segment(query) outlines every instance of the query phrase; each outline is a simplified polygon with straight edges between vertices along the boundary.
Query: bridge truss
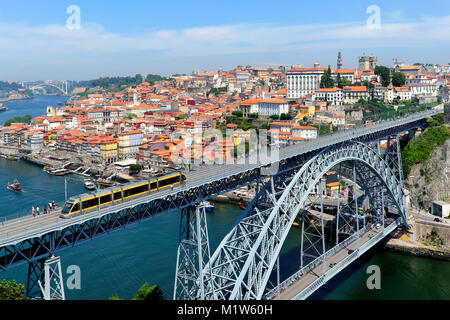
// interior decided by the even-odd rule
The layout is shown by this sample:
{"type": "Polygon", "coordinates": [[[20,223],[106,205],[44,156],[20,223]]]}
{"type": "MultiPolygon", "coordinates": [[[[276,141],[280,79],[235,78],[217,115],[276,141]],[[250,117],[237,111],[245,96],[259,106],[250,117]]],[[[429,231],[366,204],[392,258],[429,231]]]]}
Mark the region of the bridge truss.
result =
{"type": "MultiPolygon", "coordinates": [[[[351,164],[353,188],[345,206],[338,208],[335,224],[337,247],[342,235],[349,237],[357,235],[356,241],[369,224],[379,223],[385,226],[385,207],[393,206],[403,225],[407,227],[407,221],[402,176],[399,140],[396,136],[388,138],[386,153],[382,156],[379,152],[379,147],[375,149],[364,143],[356,141],[349,141],[333,145],[317,153],[305,156],[302,162],[288,170],[270,177],[262,189],[247,209],[245,215],[226,236],[211,257],[210,261],[203,266],[204,270],[197,273],[202,275],[190,289],[183,291],[190,293],[183,299],[263,299],[267,293],[267,285],[275,265],[278,265],[280,251],[290,229],[299,213],[302,212],[301,268],[310,267],[303,262],[308,257],[310,262],[317,263],[317,259],[322,259],[325,270],[327,251],[325,240],[322,178],[330,170],[344,163],[351,164]],[[321,206],[319,231],[313,223],[306,223],[309,217],[306,210],[315,205],[321,206]],[[361,213],[358,201],[370,204],[370,210],[364,207],[361,213]],[[314,190],[319,195],[320,203],[310,197],[314,190]],[[315,228],[314,237],[308,236],[308,231],[311,227],[315,228]]],[[[339,169],[339,180],[343,176],[339,169]]],[[[373,146],[380,146],[377,141],[373,146]]]]}

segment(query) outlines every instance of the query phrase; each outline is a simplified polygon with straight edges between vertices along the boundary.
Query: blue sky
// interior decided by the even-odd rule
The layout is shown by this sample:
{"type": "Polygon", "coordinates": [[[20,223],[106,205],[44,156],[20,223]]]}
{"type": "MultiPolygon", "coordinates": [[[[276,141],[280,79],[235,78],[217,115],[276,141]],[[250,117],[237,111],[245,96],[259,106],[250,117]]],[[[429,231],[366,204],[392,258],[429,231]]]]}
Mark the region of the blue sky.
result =
{"type": "Polygon", "coordinates": [[[228,69],[240,64],[244,65],[264,62],[294,64],[310,66],[317,60],[323,66],[336,64],[337,51],[342,50],[345,67],[356,67],[357,58],[364,52],[377,55],[381,64],[390,65],[395,57],[409,63],[419,62],[446,64],[450,62],[450,2],[446,0],[410,1],[397,0],[383,1],[300,1],[252,1],[194,1],[153,1],[58,0],[22,1],[0,0],[0,80],[64,79],[90,79],[102,76],[131,75],[138,73],[153,73],[167,75],[177,72],[189,74],[194,67],[200,70],[216,70],[220,66],[228,69]],[[81,29],[69,30],[66,26],[66,21],[70,15],[66,11],[69,5],[76,5],[80,8],[81,29]],[[366,22],[370,15],[366,10],[371,5],[379,6],[381,21],[379,29],[368,29],[366,22]]]}

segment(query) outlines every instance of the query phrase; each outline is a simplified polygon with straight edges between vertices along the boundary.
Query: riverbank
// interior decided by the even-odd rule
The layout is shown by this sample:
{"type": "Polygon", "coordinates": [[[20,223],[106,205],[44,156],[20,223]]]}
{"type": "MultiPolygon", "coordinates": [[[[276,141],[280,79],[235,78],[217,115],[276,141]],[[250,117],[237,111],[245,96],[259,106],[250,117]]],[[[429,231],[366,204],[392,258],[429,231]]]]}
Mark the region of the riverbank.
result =
{"type": "Polygon", "coordinates": [[[439,260],[446,261],[450,261],[450,250],[444,247],[426,246],[420,243],[416,242],[412,242],[408,236],[403,235],[399,238],[392,238],[387,241],[385,245],[386,250],[393,252],[400,253],[412,256],[439,260]]]}
{"type": "Polygon", "coordinates": [[[17,97],[12,97],[4,98],[0,98],[0,103],[16,101],[23,100],[33,99],[33,96],[19,96],[17,97]]]}

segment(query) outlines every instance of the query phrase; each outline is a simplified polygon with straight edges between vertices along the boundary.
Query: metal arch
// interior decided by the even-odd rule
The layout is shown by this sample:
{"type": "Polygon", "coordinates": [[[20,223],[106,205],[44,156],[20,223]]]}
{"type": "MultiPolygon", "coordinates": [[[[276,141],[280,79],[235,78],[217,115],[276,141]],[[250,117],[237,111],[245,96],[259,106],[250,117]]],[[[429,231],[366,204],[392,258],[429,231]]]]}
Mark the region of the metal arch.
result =
{"type": "Polygon", "coordinates": [[[256,210],[255,214],[242,219],[224,239],[213,255],[204,273],[212,277],[212,279],[204,279],[206,291],[205,298],[210,300],[214,297],[221,299],[261,299],[273,268],[285,239],[299,211],[303,206],[307,197],[323,175],[334,166],[342,162],[352,160],[365,164],[378,178],[387,190],[406,224],[406,214],[404,204],[404,195],[402,185],[391,168],[387,164],[374,150],[361,142],[349,141],[325,149],[307,162],[286,187],[281,196],[273,203],[272,208],[262,211],[256,210]]]}

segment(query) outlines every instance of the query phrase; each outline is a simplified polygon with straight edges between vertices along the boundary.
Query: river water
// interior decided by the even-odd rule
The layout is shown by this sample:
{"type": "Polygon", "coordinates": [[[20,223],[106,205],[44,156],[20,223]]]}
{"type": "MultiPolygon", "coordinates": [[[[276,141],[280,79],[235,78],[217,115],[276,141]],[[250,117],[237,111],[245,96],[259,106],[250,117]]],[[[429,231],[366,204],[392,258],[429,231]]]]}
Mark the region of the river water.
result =
{"type": "MultiPolygon", "coordinates": [[[[60,252],[64,275],[67,279],[66,268],[71,265],[79,265],[81,272],[81,290],[66,290],[66,299],[108,299],[112,294],[127,299],[132,298],[143,283],[158,284],[167,298],[172,298],[174,282],[179,224],[180,215],[177,211],[169,214],[159,216],[60,252]]],[[[450,263],[387,252],[381,246],[377,246],[355,262],[314,294],[310,299],[450,299],[450,263]],[[381,290],[369,290],[365,284],[369,275],[365,272],[370,265],[379,265],[381,272],[381,290]]],[[[4,191],[0,191],[0,218],[19,212],[23,214],[31,214],[31,206],[39,205],[41,207],[50,200],[62,203],[65,197],[64,190],[65,186],[64,177],[51,176],[42,171],[40,167],[22,161],[12,162],[0,158],[0,186],[4,185],[18,177],[25,191],[20,194],[16,194],[2,187],[4,191]]],[[[217,203],[214,212],[207,215],[211,253],[231,228],[242,211],[235,205],[217,203]]],[[[13,117],[28,114],[35,116],[44,114],[47,105],[57,106],[62,97],[36,97],[32,99],[5,103],[9,110],[0,114],[0,124],[13,117]]],[[[300,230],[293,227],[286,241],[280,258],[282,279],[296,271],[299,265],[299,242],[300,230]]],[[[15,279],[25,285],[27,267],[23,265],[0,274],[0,279],[15,279]]],[[[81,177],[69,176],[67,180],[67,190],[68,196],[85,192],[81,177]]]]}

